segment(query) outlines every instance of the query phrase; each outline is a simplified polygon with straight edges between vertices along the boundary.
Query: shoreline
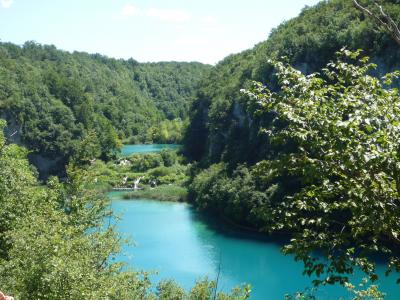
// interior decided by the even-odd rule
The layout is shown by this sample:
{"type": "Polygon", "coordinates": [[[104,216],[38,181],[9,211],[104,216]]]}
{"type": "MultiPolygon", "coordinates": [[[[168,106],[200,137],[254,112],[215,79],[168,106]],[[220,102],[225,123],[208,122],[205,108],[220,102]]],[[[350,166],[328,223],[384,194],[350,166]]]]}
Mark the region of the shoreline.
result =
{"type": "Polygon", "coordinates": [[[178,185],[161,185],[154,188],[145,187],[145,188],[137,190],[130,189],[128,190],[117,189],[112,191],[118,192],[118,191],[122,192],[121,198],[125,200],[136,199],[142,199],[157,200],[162,202],[165,201],[174,202],[178,202],[182,203],[184,202],[188,203],[187,189],[178,185]]]}

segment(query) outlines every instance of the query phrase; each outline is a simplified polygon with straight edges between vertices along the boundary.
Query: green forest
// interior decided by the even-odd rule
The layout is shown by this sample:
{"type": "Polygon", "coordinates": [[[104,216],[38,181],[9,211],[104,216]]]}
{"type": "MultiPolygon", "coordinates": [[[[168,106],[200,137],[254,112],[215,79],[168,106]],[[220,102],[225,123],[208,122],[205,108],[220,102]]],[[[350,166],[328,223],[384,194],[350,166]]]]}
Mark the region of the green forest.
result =
{"type": "Polygon", "coordinates": [[[194,98],[196,88],[201,78],[211,67],[198,63],[184,63],[168,62],[140,64],[132,59],[126,61],[109,58],[98,54],[70,53],[56,49],[54,46],[41,45],[33,42],[26,42],[22,47],[8,43],[0,43],[0,94],[0,115],[9,122],[8,134],[17,133],[12,137],[13,141],[25,146],[31,151],[32,160],[39,168],[43,166],[44,171],[54,174],[73,157],[82,160],[99,157],[104,160],[110,159],[124,140],[135,143],[144,142],[175,142],[181,138],[183,122],[187,117],[190,104],[194,98]]]}
{"type": "MultiPolygon", "coordinates": [[[[384,299],[385,295],[375,283],[381,276],[376,271],[376,257],[385,265],[386,275],[393,274],[400,285],[400,100],[400,34],[396,40],[390,20],[400,23],[400,4],[397,0],[361,1],[364,11],[351,0],[326,0],[312,7],[305,7],[296,18],[286,21],[271,31],[267,40],[246,51],[228,56],[214,66],[193,62],[141,63],[133,59],[124,60],[82,52],[69,52],[30,41],[21,46],[0,42],[0,200],[0,290],[19,299],[141,299],[240,300],[251,299],[251,285],[238,286],[228,293],[219,289],[218,280],[200,279],[187,291],[172,279],[154,285],[146,271],[129,270],[115,259],[127,242],[110,221],[114,216],[106,193],[113,189],[131,187],[138,177],[142,182],[139,190],[125,195],[126,199],[139,198],[187,202],[202,214],[219,222],[265,236],[284,238],[283,253],[302,263],[304,275],[309,276],[312,286],[341,285],[350,292],[353,300],[384,299]],[[122,157],[118,154],[123,144],[153,144],[182,144],[181,150],[133,155],[122,157]],[[350,279],[358,269],[372,285],[360,287],[350,279]]],[[[315,299],[314,295],[301,291],[295,295],[287,295],[286,299],[300,300],[315,299]]]]}
{"type": "MultiPolygon", "coordinates": [[[[314,7],[304,9],[298,17],[282,24],[271,33],[268,40],[245,52],[227,57],[215,67],[200,88],[190,116],[190,123],[185,138],[185,154],[195,162],[189,189],[190,200],[200,209],[242,227],[273,234],[290,234],[291,240],[284,248],[284,252],[294,254],[297,260],[304,262],[305,274],[318,276],[315,284],[347,284],[350,275],[358,266],[373,280],[378,279],[370,255],[385,253],[388,272],[400,270],[398,253],[400,224],[397,163],[398,159],[398,90],[397,73],[392,74],[398,67],[400,48],[388,33],[355,7],[352,1],[334,0],[322,2],[314,7]],[[324,260],[314,258],[315,251],[323,252],[324,260]]],[[[396,1],[386,1],[386,8],[395,20],[400,20],[400,8],[396,1]]]]}

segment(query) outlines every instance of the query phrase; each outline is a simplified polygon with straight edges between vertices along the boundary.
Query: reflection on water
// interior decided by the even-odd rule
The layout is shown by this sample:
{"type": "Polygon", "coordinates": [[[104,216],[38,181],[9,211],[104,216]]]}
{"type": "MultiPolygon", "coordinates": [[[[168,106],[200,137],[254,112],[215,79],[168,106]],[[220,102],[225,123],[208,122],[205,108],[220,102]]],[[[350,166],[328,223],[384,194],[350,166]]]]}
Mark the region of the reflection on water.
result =
{"type": "MultiPolygon", "coordinates": [[[[121,233],[130,235],[133,239],[136,246],[126,246],[123,250],[124,254],[118,258],[125,261],[132,267],[146,271],[153,270],[159,273],[151,278],[156,282],[162,279],[172,278],[189,290],[195,281],[207,275],[210,279],[215,279],[220,269],[219,284],[219,289],[228,290],[237,285],[250,282],[253,288],[252,299],[282,299],[285,294],[303,290],[310,285],[311,280],[302,275],[303,265],[295,262],[292,257],[282,255],[280,251],[281,243],[266,240],[235,231],[218,228],[217,224],[210,223],[196,213],[189,204],[152,201],[148,200],[114,200],[112,205],[115,212],[122,213],[123,217],[117,228],[121,233]]],[[[340,287],[326,287],[318,292],[319,299],[337,299],[340,295],[349,300],[349,294],[340,287]]],[[[400,295],[400,289],[394,284],[394,280],[384,282],[383,289],[391,294],[387,299],[396,299],[396,295],[400,295]]],[[[117,199],[119,194],[113,192],[112,198],[117,199]]]]}

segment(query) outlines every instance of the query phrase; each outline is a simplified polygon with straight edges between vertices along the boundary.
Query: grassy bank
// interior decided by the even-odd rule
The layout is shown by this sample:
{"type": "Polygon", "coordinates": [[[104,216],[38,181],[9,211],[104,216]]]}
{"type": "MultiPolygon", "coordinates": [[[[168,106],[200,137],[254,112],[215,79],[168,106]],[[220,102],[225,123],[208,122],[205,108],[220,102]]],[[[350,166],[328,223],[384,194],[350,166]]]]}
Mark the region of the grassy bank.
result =
{"type": "Polygon", "coordinates": [[[153,199],[162,201],[166,201],[183,202],[187,200],[187,189],[181,186],[172,184],[170,185],[163,185],[153,188],[147,186],[143,189],[134,191],[124,194],[123,199],[137,199],[141,198],[148,199],[153,199]]]}

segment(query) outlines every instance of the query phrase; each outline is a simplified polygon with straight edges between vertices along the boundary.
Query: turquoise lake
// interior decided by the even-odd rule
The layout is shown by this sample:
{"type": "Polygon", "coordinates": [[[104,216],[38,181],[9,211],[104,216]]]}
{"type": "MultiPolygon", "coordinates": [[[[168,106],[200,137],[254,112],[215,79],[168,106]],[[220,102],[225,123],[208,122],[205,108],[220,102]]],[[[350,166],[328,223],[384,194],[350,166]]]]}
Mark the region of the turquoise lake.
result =
{"type": "Polygon", "coordinates": [[[175,150],[180,148],[182,146],[175,144],[138,144],[136,145],[123,145],[120,155],[123,156],[128,156],[135,153],[145,153],[156,152],[160,151],[164,149],[171,149],[175,150]]]}
{"type": "MultiPolygon", "coordinates": [[[[134,245],[124,247],[122,255],[118,259],[124,261],[132,268],[149,271],[155,271],[159,273],[151,277],[153,282],[157,282],[162,279],[172,278],[188,290],[197,279],[207,276],[211,279],[215,279],[220,268],[219,288],[226,291],[237,285],[244,283],[250,283],[253,289],[251,299],[259,300],[270,299],[282,299],[286,293],[291,294],[310,286],[311,279],[302,275],[303,263],[296,263],[292,257],[282,255],[280,251],[281,243],[257,239],[250,235],[218,228],[202,218],[190,205],[183,203],[176,203],[147,200],[121,200],[121,192],[110,193],[113,210],[122,217],[117,227],[122,234],[129,237],[134,241],[134,245]]],[[[341,295],[345,299],[350,299],[350,295],[342,287],[325,287],[317,293],[319,299],[338,299],[341,295]]],[[[395,278],[385,278],[381,284],[381,289],[389,294],[386,299],[392,300],[399,299],[400,287],[395,284],[395,278]]]]}
{"type": "MultiPolygon", "coordinates": [[[[220,272],[218,289],[228,291],[235,286],[247,283],[251,284],[252,288],[251,299],[258,300],[283,300],[285,294],[292,294],[311,286],[311,278],[302,275],[303,264],[295,262],[293,257],[284,255],[279,251],[283,244],[279,241],[269,240],[253,234],[236,231],[205,219],[188,204],[147,200],[122,200],[122,192],[112,192],[108,194],[112,201],[112,210],[122,218],[117,224],[117,230],[125,237],[129,237],[135,244],[124,246],[123,251],[118,260],[126,262],[128,267],[138,270],[153,271],[158,273],[151,276],[152,282],[156,283],[164,279],[173,279],[186,289],[190,289],[197,280],[205,277],[214,280],[220,272]]],[[[350,295],[344,288],[336,286],[321,287],[316,294],[317,298],[324,300],[351,299],[350,295]]],[[[136,153],[156,152],[167,148],[178,149],[180,145],[156,145],[125,145],[122,151],[122,155],[128,155],[136,153]]],[[[391,277],[383,277],[379,284],[381,290],[387,293],[386,300],[400,300],[400,286],[395,284],[396,276],[391,277]]],[[[360,274],[351,281],[358,284],[362,278],[360,274]]],[[[384,267],[379,264],[378,269],[379,274],[384,274],[384,267]]]]}

